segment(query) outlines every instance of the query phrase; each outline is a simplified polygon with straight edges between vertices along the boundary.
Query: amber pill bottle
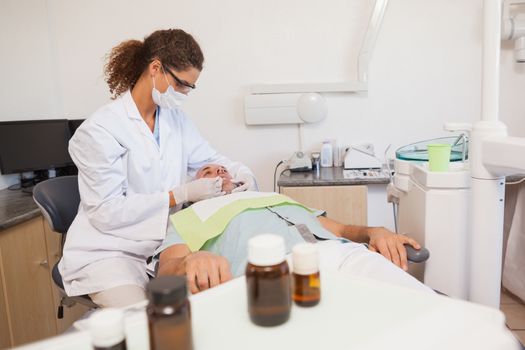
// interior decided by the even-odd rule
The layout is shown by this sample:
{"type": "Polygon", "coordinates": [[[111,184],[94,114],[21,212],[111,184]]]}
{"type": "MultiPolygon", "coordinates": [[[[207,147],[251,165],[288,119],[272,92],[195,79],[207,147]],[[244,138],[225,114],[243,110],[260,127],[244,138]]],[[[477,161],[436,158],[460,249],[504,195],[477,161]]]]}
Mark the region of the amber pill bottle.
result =
{"type": "Polygon", "coordinates": [[[285,258],[285,246],[284,239],[279,236],[271,234],[262,234],[253,238],[248,241],[248,263],[246,269],[247,297],[248,303],[248,312],[253,323],[257,325],[267,327],[276,326],[284,323],[289,319],[291,310],[291,284],[289,268],[285,258]]]}
{"type": "Polygon", "coordinates": [[[292,251],[293,279],[293,299],[297,305],[306,307],[315,306],[320,302],[321,294],[321,289],[319,267],[319,252],[316,244],[308,243],[301,243],[296,245],[295,245],[292,251]]]}
{"type": "Polygon", "coordinates": [[[148,283],[146,289],[149,301],[147,309],[150,345],[150,350],[164,350],[168,349],[187,350],[193,349],[191,318],[191,311],[186,282],[186,278],[179,276],[162,276],[156,278],[148,283]]]}

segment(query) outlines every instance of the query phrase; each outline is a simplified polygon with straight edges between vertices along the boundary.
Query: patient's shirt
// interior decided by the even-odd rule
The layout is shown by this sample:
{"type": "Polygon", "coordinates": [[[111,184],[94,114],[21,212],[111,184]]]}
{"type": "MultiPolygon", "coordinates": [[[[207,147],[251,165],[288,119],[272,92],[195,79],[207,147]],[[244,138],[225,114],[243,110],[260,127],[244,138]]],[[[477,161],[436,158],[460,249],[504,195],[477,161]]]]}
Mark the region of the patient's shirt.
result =
{"type": "MultiPolygon", "coordinates": [[[[306,241],[294,225],[304,224],[319,240],[333,239],[347,242],[348,240],[337,237],[323,227],[317,218],[323,211],[310,212],[306,209],[296,205],[279,205],[272,207],[246,210],[236,216],[228,225],[222,234],[207,241],[201,249],[223,256],[230,262],[232,274],[236,277],[244,274],[247,261],[247,243],[250,238],[263,233],[270,233],[279,235],[284,238],[286,246],[286,252],[290,253],[293,245],[306,241]]],[[[172,245],[184,242],[171,224],[166,237],[157,253],[158,253],[172,245]]]]}

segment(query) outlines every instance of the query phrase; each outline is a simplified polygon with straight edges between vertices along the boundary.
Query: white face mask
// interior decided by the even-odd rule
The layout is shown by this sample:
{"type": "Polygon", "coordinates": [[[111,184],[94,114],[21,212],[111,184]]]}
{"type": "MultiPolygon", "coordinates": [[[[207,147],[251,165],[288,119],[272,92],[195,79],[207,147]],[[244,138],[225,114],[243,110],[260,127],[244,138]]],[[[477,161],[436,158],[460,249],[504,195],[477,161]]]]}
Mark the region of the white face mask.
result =
{"type": "Polygon", "coordinates": [[[153,77],[153,82],[152,97],[155,104],[162,108],[166,108],[168,109],[175,110],[179,109],[186,100],[187,100],[188,96],[179,92],[175,91],[175,90],[169,83],[164,72],[165,79],[168,83],[168,87],[166,91],[162,94],[155,86],[155,80],[153,77]]]}

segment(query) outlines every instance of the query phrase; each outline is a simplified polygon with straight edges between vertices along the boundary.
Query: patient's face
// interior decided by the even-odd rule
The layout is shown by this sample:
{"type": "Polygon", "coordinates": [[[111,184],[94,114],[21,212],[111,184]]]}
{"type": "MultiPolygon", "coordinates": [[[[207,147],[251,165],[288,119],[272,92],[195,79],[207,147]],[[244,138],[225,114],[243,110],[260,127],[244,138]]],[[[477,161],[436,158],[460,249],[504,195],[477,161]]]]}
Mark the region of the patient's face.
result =
{"type": "Polygon", "coordinates": [[[204,178],[210,178],[221,177],[223,181],[222,186],[222,190],[226,192],[226,193],[230,193],[236,187],[232,181],[232,177],[226,168],[220,165],[216,164],[208,164],[203,167],[199,169],[196,175],[197,179],[204,178]]]}

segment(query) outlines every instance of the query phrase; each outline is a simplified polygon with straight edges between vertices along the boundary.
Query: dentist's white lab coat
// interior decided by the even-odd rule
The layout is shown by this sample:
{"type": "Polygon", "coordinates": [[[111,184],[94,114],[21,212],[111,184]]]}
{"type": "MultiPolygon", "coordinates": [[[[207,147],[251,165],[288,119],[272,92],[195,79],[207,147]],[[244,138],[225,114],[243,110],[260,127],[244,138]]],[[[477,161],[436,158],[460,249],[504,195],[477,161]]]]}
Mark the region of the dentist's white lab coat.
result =
{"type": "Polygon", "coordinates": [[[203,139],[191,121],[183,112],[159,109],[160,148],[153,135],[141,117],[129,91],[121,97],[97,111],[78,128],[69,145],[69,152],[79,170],[79,188],[81,199],[78,213],[69,230],[59,268],[67,294],[71,296],[89,294],[114,287],[129,284],[143,286],[147,283],[146,262],[165,237],[168,226],[169,204],[169,191],[185,182],[188,175],[192,176],[198,168],[207,163],[218,163],[226,166],[234,176],[242,172],[252,172],[240,163],[235,163],[220,155],[203,139]]]}

